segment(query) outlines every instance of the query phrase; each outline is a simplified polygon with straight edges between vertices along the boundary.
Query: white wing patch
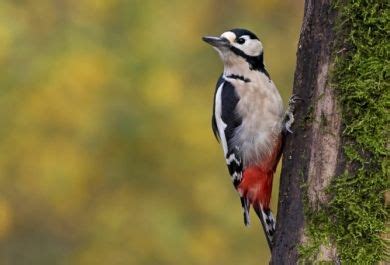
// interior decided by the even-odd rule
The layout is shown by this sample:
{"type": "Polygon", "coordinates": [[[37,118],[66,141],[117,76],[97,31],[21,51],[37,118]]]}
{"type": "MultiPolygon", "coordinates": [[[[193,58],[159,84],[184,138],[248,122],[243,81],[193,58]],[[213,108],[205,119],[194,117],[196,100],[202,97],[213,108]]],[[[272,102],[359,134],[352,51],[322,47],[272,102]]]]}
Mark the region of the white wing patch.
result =
{"type": "Polygon", "coordinates": [[[226,158],[226,155],[228,150],[226,137],[225,134],[225,129],[227,126],[222,119],[222,92],[224,84],[224,82],[218,87],[215,99],[215,118],[220,138],[223,149],[224,154],[226,158]]]}
{"type": "Polygon", "coordinates": [[[232,161],[236,162],[236,164],[239,164],[240,162],[236,157],[234,153],[231,153],[230,155],[226,160],[227,165],[230,165],[232,161]]]}

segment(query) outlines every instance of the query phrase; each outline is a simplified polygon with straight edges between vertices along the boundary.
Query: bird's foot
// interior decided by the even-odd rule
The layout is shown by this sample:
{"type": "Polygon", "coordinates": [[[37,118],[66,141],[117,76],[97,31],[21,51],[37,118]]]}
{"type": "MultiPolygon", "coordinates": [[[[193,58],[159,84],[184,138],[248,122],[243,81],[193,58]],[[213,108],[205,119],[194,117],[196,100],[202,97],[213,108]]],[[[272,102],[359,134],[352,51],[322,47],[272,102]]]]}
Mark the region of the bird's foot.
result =
{"type": "Polygon", "coordinates": [[[301,98],[294,94],[290,97],[288,104],[288,107],[285,113],[284,124],[284,130],[290,133],[294,133],[293,132],[291,129],[291,127],[294,122],[294,115],[295,107],[296,107],[295,103],[302,100],[301,98]]]}

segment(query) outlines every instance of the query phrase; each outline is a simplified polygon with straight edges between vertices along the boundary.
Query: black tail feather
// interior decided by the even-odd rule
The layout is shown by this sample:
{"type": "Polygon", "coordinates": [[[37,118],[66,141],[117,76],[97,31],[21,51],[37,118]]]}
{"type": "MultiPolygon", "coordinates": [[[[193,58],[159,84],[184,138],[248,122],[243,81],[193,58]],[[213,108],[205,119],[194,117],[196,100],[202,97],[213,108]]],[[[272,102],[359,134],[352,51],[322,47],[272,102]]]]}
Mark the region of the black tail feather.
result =
{"type": "Polygon", "coordinates": [[[275,231],[275,221],[271,212],[270,209],[263,209],[263,207],[259,206],[254,206],[254,209],[261,222],[270,250],[272,250],[273,242],[273,238],[275,231]]]}
{"type": "Polygon", "coordinates": [[[250,205],[249,201],[245,198],[244,197],[240,197],[241,201],[242,209],[243,207],[243,212],[244,222],[245,226],[249,226],[250,224],[250,219],[249,215],[250,205]]]}

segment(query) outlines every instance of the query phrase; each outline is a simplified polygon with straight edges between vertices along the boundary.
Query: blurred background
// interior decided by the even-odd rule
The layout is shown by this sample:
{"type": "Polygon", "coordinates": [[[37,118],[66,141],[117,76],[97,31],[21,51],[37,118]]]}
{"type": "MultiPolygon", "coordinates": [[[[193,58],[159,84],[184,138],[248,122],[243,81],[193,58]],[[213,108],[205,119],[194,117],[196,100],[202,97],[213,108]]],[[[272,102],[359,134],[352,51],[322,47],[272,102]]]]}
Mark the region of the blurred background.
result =
{"type": "MultiPolygon", "coordinates": [[[[214,138],[210,126],[212,100],[215,84],[223,66],[215,51],[200,40],[203,35],[219,35],[230,28],[241,27],[254,31],[261,39],[265,48],[265,63],[284,100],[288,99],[292,85],[297,44],[303,14],[303,0],[232,0],[166,1],[136,0],[125,1],[117,0],[12,0],[0,2],[0,174],[0,264],[10,265],[81,264],[134,264],[138,265],[175,264],[267,264],[269,253],[262,230],[253,212],[251,228],[244,228],[239,199],[231,184],[220,147],[214,138]]],[[[274,183],[272,209],[276,212],[278,179],[274,183]]]]}

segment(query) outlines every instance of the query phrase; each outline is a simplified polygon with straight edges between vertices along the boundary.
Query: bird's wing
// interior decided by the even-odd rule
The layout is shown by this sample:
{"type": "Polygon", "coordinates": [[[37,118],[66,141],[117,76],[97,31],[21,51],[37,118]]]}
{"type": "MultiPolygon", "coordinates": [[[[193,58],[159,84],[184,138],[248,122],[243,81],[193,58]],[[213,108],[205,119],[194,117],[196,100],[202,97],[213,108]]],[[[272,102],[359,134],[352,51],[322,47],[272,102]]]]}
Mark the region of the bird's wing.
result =
{"type": "Polygon", "coordinates": [[[214,135],[219,143],[220,139],[220,138],[217,125],[215,114],[215,108],[216,96],[218,89],[224,81],[224,80],[221,74],[218,80],[214,94],[213,102],[212,119],[212,128],[214,135]]]}
{"type": "Polygon", "coordinates": [[[236,111],[236,107],[240,97],[237,94],[233,85],[221,77],[218,82],[216,92],[214,96],[213,123],[213,129],[219,137],[224,153],[229,172],[233,179],[235,186],[240,184],[236,182],[241,179],[242,167],[242,161],[240,153],[240,147],[235,145],[233,140],[236,129],[242,124],[242,120],[236,111]]]}
{"type": "MultiPolygon", "coordinates": [[[[232,140],[237,128],[242,124],[242,119],[236,111],[236,106],[239,101],[239,97],[236,92],[234,86],[229,82],[225,80],[221,77],[217,84],[216,92],[214,96],[214,103],[212,125],[213,123],[213,130],[217,136],[218,135],[223,148],[227,166],[232,179],[233,184],[236,189],[241,182],[243,170],[243,161],[240,152],[240,147],[236,145],[232,140]]],[[[249,225],[249,203],[246,198],[241,197],[241,203],[244,210],[244,219],[245,225],[249,225]]]]}

